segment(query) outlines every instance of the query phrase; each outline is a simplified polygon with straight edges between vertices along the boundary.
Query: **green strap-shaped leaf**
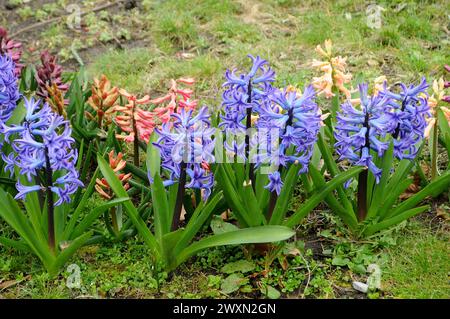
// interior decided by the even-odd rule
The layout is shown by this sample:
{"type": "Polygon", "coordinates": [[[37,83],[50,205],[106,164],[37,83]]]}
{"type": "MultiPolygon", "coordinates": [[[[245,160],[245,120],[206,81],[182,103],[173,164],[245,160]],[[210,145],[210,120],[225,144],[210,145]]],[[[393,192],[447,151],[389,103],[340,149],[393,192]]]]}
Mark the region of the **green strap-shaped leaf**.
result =
{"type": "Polygon", "coordinates": [[[78,220],[81,213],[83,211],[92,195],[96,182],[97,177],[99,173],[99,169],[97,168],[94,173],[89,184],[84,193],[78,205],[72,215],[66,227],[62,236],[62,239],[65,240],[72,238],[72,233],[78,220]]]}
{"type": "MultiPolygon", "coordinates": [[[[339,202],[334,195],[330,192],[325,198],[325,200],[329,207],[348,225],[350,229],[355,230],[358,226],[358,222],[356,217],[354,213],[345,209],[339,202]]],[[[326,186],[326,182],[323,176],[320,171],[315,168],[315,166],[310,166],[310,174],[315,186],[320,189],[326,186]]]]}
{"type": "Polygon", "coordinates": [[[219,165],[217,172],[216,179],[223,191],[224,196],[233,212],[240,223],[241,227],[247,227],[253,223],[249,218],[249,217],[243,204],[240,197],[236,191],[234,186],[231,180],[228,176],[224,168],[226,164],[222,165],[219,165]]]}
{"type": "Polygon", "coordinates": [[[156,175],[160,175],[161,157],[159,150],[159,149],[152,144],[157,141],[157,135],[154,131],[150,138],[149,142],[147,146],[146,159],[146,165],[150,176],[153,177],[156,175]]]}
{"type": "Polygon", "coordinates": [[[379,216],[379,219],[382,220],[388,215],[391,210],[392,212],[392,207],[396,202],[401,194],[406,191],[407,188],[411,185],[412,181],[412,179],[405,179],[397,185],[398,186],[385,196],[381,202],[381,204],[377,212],[377,216],[379,216]]]}
{"type": "Polygon", "coordinates": [[[98,219],[101,214],[112,207],[122,204],[124,202],[130,200],[127,196],[126,198],[117,198],[97,207],[88,213],[86,217],[77,225],[70,236],[71,240],[80,236],[98,219]]]}
{"type": "Polygon", "coordinates": [[[213,213],[216,206],[220,201],[222,197],[222,193],[218,193],[211,198],[206,204],[198,207],[189,221],[183,233],[175,247],[173,253],[176,257],[190,242],[194,237],[201,229],[213,213]]]}
{"type": "Polygon", "coordinates": [[[368,227],[366,229],[364,232],[364,236],[369,236],[375,233],[384,229],[386,229],[394,225],[396,225],[407,219],[425,211],[429,209],[431,207],[428,205],[424,205],[426,206],[422,206],[408,210],[404,211],[401,213],[391,218],[384,220],[383,221],[368,227]]]}
{"type": "MultiPolygon", "coordinates": [[[[132,219],[133,223],[145,242],[149,247],[155,255],[158,260],[162,257],[162,253],[161,248],[159,244],[153,235],[148,228],[145,222],[141,218],[136,208],[135,208],[132,203],[130,199],[122,204],[126,210],[130,219],[132,219]]],[[[97,154],[97,159],[99,167],[103,175],[108,182],[117,197],[122,198],[129,197],[126,191],[117,177],[115,173],[109,166],[101,154],[97,154]]]]}
{"type": "Polygon", "coordinates": [[[284,184],[279,196],[276,202],[272,216],[269,223],[272,225],[280,225],[285,217],[296,183],[298,179],[298,174],[301,166],[293,164],[289,168],[287,174],[284,180],[284,184]]]}
{"type": "Polygon", "coordinates": [[[170,216],[173,216],[169,211],[169,205],[165,188],[161,179],[159,175],[155,175],[153,178],[153,183],[151,188],[154,217],[155,231],[156,238],[161,242],[163,237],[166,233],[170,232],[171,222],[170,216]]]}
{"type": "Polygon", "coordinates": [[[206,238],[194,243],[183,250],[181,252],[177,257],[175,266],[179,265],[191,256],[204,249],[212,247],[227,245],[235,245],[255,243],[262,243],[277,242],[285,240],[293,236],[295,232],[287,227],[281,226],[271,226],[261,226],[236,230],[215,235],[206,238]]]}
{"type": "Polygon", "coordinates": [[[441,192],[448,189],[450,182],[450,171],[447,171],[445,174],[437,178],[420,191],[408,199],[403,202],[390,212],[387,214],[386,218],[393,217],[399,214],[401,214],[405,211],[411,209],[417,205],[428,196],[437,196],[441,192]]]}
{"type": "Polygon", "coordinates": [[[382,173],[379,183],[374,185],[374,189],[373,194],[369,207],[367,218],[375,217],[380,207],[386,193],[385,193],[394,157],[393,154],[393,150],[394,148],[393,143],[391,140],[389,147],[386,151],[383,156],[381,167],[382,173]]]}
{"type": "Polygon", "coordinates": [[[61,251],[61,252],[57,257],[53,264],[52,264],[50,269],[48,269],[50,275],[52,276],[56,276],[61,268],[64,266],[77,250],[85,244],[88,239],[92,236],[92,232],[87,232],[79,237],[72,241],[68,247],[61,251]]]}
{"type": "Polygon", "coordinates": [[[325,184],[327,185],[321,188],[322,189],[317,190],[315,194],[308,199],[284,224],[289,227],[293,227],[296,225],[311,211],[332,191],[342,184],[347,180],[353,177],[362,171],[364,167],[353,167],[347,171],[336,176],[330,181],[325,184]]]}
{"type": "MultiPolygon", "coordinates": [[[[332,177],[334,177],[340,173],[340,170],[333,158],[331,151],[332,147],[328,147],[325,142],[324,134],[322,129],[318,136],[318,140],[317,144],[320,150],[326,166],[332,177]]],[[[344,207],[346,209],[351,212],[355,215],[353,207],[344,190],[341,185],[336,188],[340,201],[344,207]]]]}

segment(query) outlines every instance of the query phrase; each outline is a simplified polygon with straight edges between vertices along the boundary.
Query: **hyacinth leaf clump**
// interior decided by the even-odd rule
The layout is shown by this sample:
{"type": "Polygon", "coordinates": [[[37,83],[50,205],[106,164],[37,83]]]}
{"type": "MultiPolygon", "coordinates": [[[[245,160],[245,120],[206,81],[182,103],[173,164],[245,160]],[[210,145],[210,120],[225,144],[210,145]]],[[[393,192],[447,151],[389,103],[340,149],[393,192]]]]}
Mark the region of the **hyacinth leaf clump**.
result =
{"type": "MultiPolygon", "coordinates": [[[[343,189],[338,189],[337,198],[333,195],[329,195],[326,199],[327,204],[359,235],[368,236],[383,229],[387,228],[427,209],[428,205],[415,207],[420,201],[431,194],[435,194],[449,185],[450,175],[446,175],[395,207],[399,196],[408,188],[412,181],[408,176],[414,166],[414,161],[423,138],[426,125],[426,119],[429,113],[426,98],[418,96],[428,87],[423,79],[418,86],[401,85],[401,93],[391,93],[384,84],[384,90],[377,92],[370,97],[367,93],[367,84],[359,85],[360,97],[360,107],[353,106],[349,101],[342,104],[337,116],[337,123],[335,127],[335,148],[340,161],[347,160],[351,165],[360,166],[366,168],[358,175],[356,203],[352,203],[352,198],[348,197],[343,189]],[[357,214],[353,213],[356,206],[357,214]],[[399,160],[397,165],[395,159],[399,160]]],[[[318,144],[327,167],[333,177],[340,171],[333,159],[331,150],[326,147],[324,135],[320,135],[318,144]]],[[[313,177],[314,183],[319,184],[324,182],[324,178],[317,174],[313,177]]],[[[345,187],[349,187],[351,181],[348,180],[345,187]]]]}
{"type": "MultiPolygon", "coordinates": [[[[151,185],[152,202],[154,217],[154,233],[150,232],[146,224],[141,218],[136,208],[129,201],[123,204],[138,231],[152,251],[157,261],[162,263],[167,270],[172,270],[192,255],[206,248],[223,245],[249,243],[259,243],[283,240],[292,236],[293,232],[288,228],[280,226],[266,226],[228,232],[207,237],[191,244],[192,239],[202,228],[212,215],[222,212],[218,205],[222,197],[220,192],[212,193],[211,188],[214,180],[212,174],[209,170],[209,164],[213,162],[214,158],[210,152],[210,146],[213,142],[208,111],[204,106],[197,114],[183,109],[180,113],[172,113],[173,122],[164,124],[154,132],[159,136],[155,143],[149,144],[149,148],[154,148],[160,152],[161,158],[153,157],[149,158],[148,167],[159,167],[159,160],[164,171],[160,172],[156,169],[148,172],[151,185]],[[202,189],[204,201],[199,202],[183,229],[179,227],[183,195],[186,188],[202,189]],[[166,170],[169,174],[168,179],[162,180],[166,170]]],[[[128,195],[115,172],[99,154],[98,159],[100,168],[107,181],[117,196],[122,197],[128,195]]]]}
{"type": "Polygon", "coordinates": [[[24,98],[25,116],[19,124],[10,125],[2,124],[1,131],[6,143],[10,144],[12,152],[8,154],[2,153],[2,160],[6,163],[4,170],[17,178],[15,199],[11,194],[0,188],[0,215],[20,236],[22,240],[18,241],[0,236],[0,243],[19,249],[32,252],[39,257],[51,276],[56,276],[61,268],[71,257],[76,250],[86,243],[92,235],[89,227],[101,213],[112,205],[117,205],[121,199],[116,202],[98,206],[88,214],[81,216],[94,187],[95,181],[90,183],[81,199],[74,201],[74,194],[84,185],[80,180],[77,167],[79,160],[74,140],[71,136],[70,124],[61,116],[53,112],[48,104],[39,100],[24,98]],[[19,206],[19,201],[23,201],[23,205],[19,206]],[[69,212],[73,213],[69,219],[69,212]]]}
{"type": "MultiPolygon", "coordinates": [[[[245,227],[269,224],[278,225],[284,222],[294,225],[319,203],[320,199],[338,185],[327,184],[303,209],[297,211],[289,220],[285,221],[289,201],[293,194],[293,189],[300,175],[308,172],[314,144],[322,122],[321,113],[315,101],[316,94],[312,86],[307,86],[303,93],[290,87],[282,90],[275,89],[271,84],[274,80],[274,72],[263,59],[250,57],[254,63],[249,73],[238,76],[235,71],[226,73],[225,91],[223,95],[223,112],[219,126],[227,134],[243,134],[253,125],[257,132],[250,138],[247,133],[241,141],[225,141],[224,147],[233,160],[232,163],[221,164],[217,171],[217,180],[223,190],[225,199],[232,209],[241,227],[245,227]],[[245,163],[235,161],[237,159],[250,161],[256,169],[256,174],[252,174],[253,166],[245,168],[245,163]],[[250,168],[250,175],[246,174],[250,168]]],[[[358,170],[352,170],[347,176],[354,176],[358,170]]]]}

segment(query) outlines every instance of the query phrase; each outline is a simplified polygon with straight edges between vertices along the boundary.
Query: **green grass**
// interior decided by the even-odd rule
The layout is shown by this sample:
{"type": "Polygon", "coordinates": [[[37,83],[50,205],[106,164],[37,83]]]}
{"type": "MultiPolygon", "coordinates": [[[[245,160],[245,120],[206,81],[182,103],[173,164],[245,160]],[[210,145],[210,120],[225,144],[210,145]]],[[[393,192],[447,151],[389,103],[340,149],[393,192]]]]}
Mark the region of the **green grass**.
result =
{"type": "Polygon", "coordinates": [[[450,285],[448,277],[450,269],[450,250],[449,243],[450,237],[448,229],[431,230],[428,225],[415,222],[398,241],[397,246],[388,250],[389,260],[385,268],[382,276],[383,284],[383,289],[396,298],[442,298],[446,299],[450,298],[450,285]]]}

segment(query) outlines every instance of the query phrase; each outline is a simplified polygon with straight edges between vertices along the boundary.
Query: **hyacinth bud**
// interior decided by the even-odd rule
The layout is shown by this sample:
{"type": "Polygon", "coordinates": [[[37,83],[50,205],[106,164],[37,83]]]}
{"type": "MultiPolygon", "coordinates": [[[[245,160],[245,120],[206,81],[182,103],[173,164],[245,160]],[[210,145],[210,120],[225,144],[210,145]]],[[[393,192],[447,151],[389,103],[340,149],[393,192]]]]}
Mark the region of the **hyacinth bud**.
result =
{"type": "MultiPolygon", "coordinates": [[[[120,152],[115,156],[113,150],[109,154],[109,164],[122,184],[125,190],[129,190],[130,186],[128,182],[131,179],[132,175],[131,173],[125,174],[120,172],[126,165],[126,161],[122,159],[124,155],[120,152]]],[[[109,200],[113,198],[114,194],[105,178],[99,179],[97,177],[95,188],[98,193],[105,199],[109,200]]]]}
{"type": "Polygon", "coordinates": [[[14,69],[16,77],[19,77],[22,69],[24,65],[20,63],[20,61],[22,54],[22,45],[21,43],[8,38],[6,29],[0,27],[0,54],[7,54],[13,61],[15,66],[14,69]]]}
{"type": "Polygon", "coordinates": [[[89,119],[94,120],[97,122],[99,129],[105,126],[109,126],[112,122],[112,118],[115,112],[113,107],[117,100],[119,96],[119,91],[117,87],[112,87],[110,82],[105,75],[101,75],[100,79],[95,78],[92,87],[91,91],[92,93],[88,100],[88,104],[92,107],[93,111],[92,112],[86,111],[86,115],[89,119]]]}
{"type": "Polygon", "coordinates": [[[38,84],[38,88],[36,94],[41,97],[46,98],[48,97],[47,87],[52,87],[54,83],[60,91],[64,93],[68,90],[69,85],[64,83],[63,82],[61,77],[62,75],[62,66],[56,63],[56,56],[51,55],[48,51],[41,52],[41,61],[42,65],[37,70],[35,77],[38,84]]]}
{"type": "Polygon", "coordinates": [[[66,106],[68,105],[68,100],[64,98],[63,93],[54,82],[51,86],[47,86],[46,91],[47,89],[48,95],[48,96],[46,100],[47,102],[51,107],[53,111],[59,115],[64,116],[62,117],[67,118],[66,106]]]}

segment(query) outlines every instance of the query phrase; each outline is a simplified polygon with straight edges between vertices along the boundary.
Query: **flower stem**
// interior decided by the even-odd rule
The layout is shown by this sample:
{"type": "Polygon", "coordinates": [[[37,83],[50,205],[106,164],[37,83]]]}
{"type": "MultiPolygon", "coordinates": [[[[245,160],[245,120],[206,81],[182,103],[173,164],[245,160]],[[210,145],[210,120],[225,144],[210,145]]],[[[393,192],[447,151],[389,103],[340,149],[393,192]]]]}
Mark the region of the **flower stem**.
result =
{"type": "Polygon", "coordinates": [[[118,224],[116,211],[116,207],[112,207],[110,211],[111,216],[111,220],[112,226],[117,235],[119,234],[119,228],[118,224]]]}
{"type": "MultiPolygon", "coordinates": [[[[271,218],[278,198],[278,193],[277,195],[276,191],[272,191],[270,195],[269,205],[268,210],[267,219],[269,222],[271,218]]],[[[293,109],[288,110],[288,119],[285,126],[283,133],[283,135],[285,135],[287,130],[287,127],[292,125],[293,121],[293,109]]],[[[281,177],[282,169],[283,171],[283,166],[279,165],[278,170],[281,177]]],[[[282,142],[282,136],[280,136],[279,139],[279,147],[278,145],[279,148],[282,142]]]]}
{"type": "MultiPolygon", "coordinates": [[[[358,187],[357,202],[358,220],[359,222],[364,221],[367,215],[367,192],[368,172],[368,168],[359,173],[358,180],[358,187]]],[[[370,153],[370,135],[369,116],[369,112],[365,109],[365,114],[364,127],[367,128],[365,136],[365,143],[364,147],[368,148],[370,153]]],[[[361,151],[362,154],[362,148],[361,151]]]]}
{"type": "Polygon", "coordinates": [[[358,180],[357,206],[358,216],[358,220],[359,222],[364,221],[367,215],[367,185],[368,175],[368,171],[367,169],[362,171],[359,175],[358,180]]]}
{"type": "Polygon", "coordinates": [[[55,252],[55,241],[54,218],[54,207],[53,194],[51,190],[53,183],[52,169],[51,166],[47,147],[45,147],[45,154],[46,166],[45,170],[46,184],[47,205],[48,225],[48,242],[49,246],[53,253],[55,252]]]}
{"type": "Polygon", "coordinates": [[[137,126],[135,118],[136,114],[135,113],[135,103],[133,100],[132,113],[132,123],[134,138],[133,142],[134,148],[134,166],[139,167],[139,143],[137,126]]]}
{"type": "MultiPolygon", "coordinates": [[[[251,124],[252,107],[248,107],[246,110],[246,126],[245,147],[245,155],[248,161],[249,165],[249,179],[251,182],[253,190],[255,189],[255,185],[254,166],[252,162],[251,164],[250,157],[250,133],[249,131],[251,127],[252,123],[251,124]]],[[[251,99],[252,91],[252,84],[250,79],[249,81],[247,95],[248,93],[247,103],[250,104],[252,103],[252,97],[251,99]]]]}
{"type": "Polygon", "coordinates": [[[431,172],[431,179],[432,181],[436,178],[437,174],[437,150],[439,141],[438,140],[438,128],[437,121],[436,121],[433,127],[433,143],[431,159],[432,163],[431,172]]]}
{"type": "Polygon", "coordinates": [[[180,175],[179,179],[177,195],[173,216],[171,230],[174,231],[178,229],[180,220],[183,201],[184,195],[185,195],[186,173],[186,169],[187,165],[183,160],[180,165],[180,175]]]}

